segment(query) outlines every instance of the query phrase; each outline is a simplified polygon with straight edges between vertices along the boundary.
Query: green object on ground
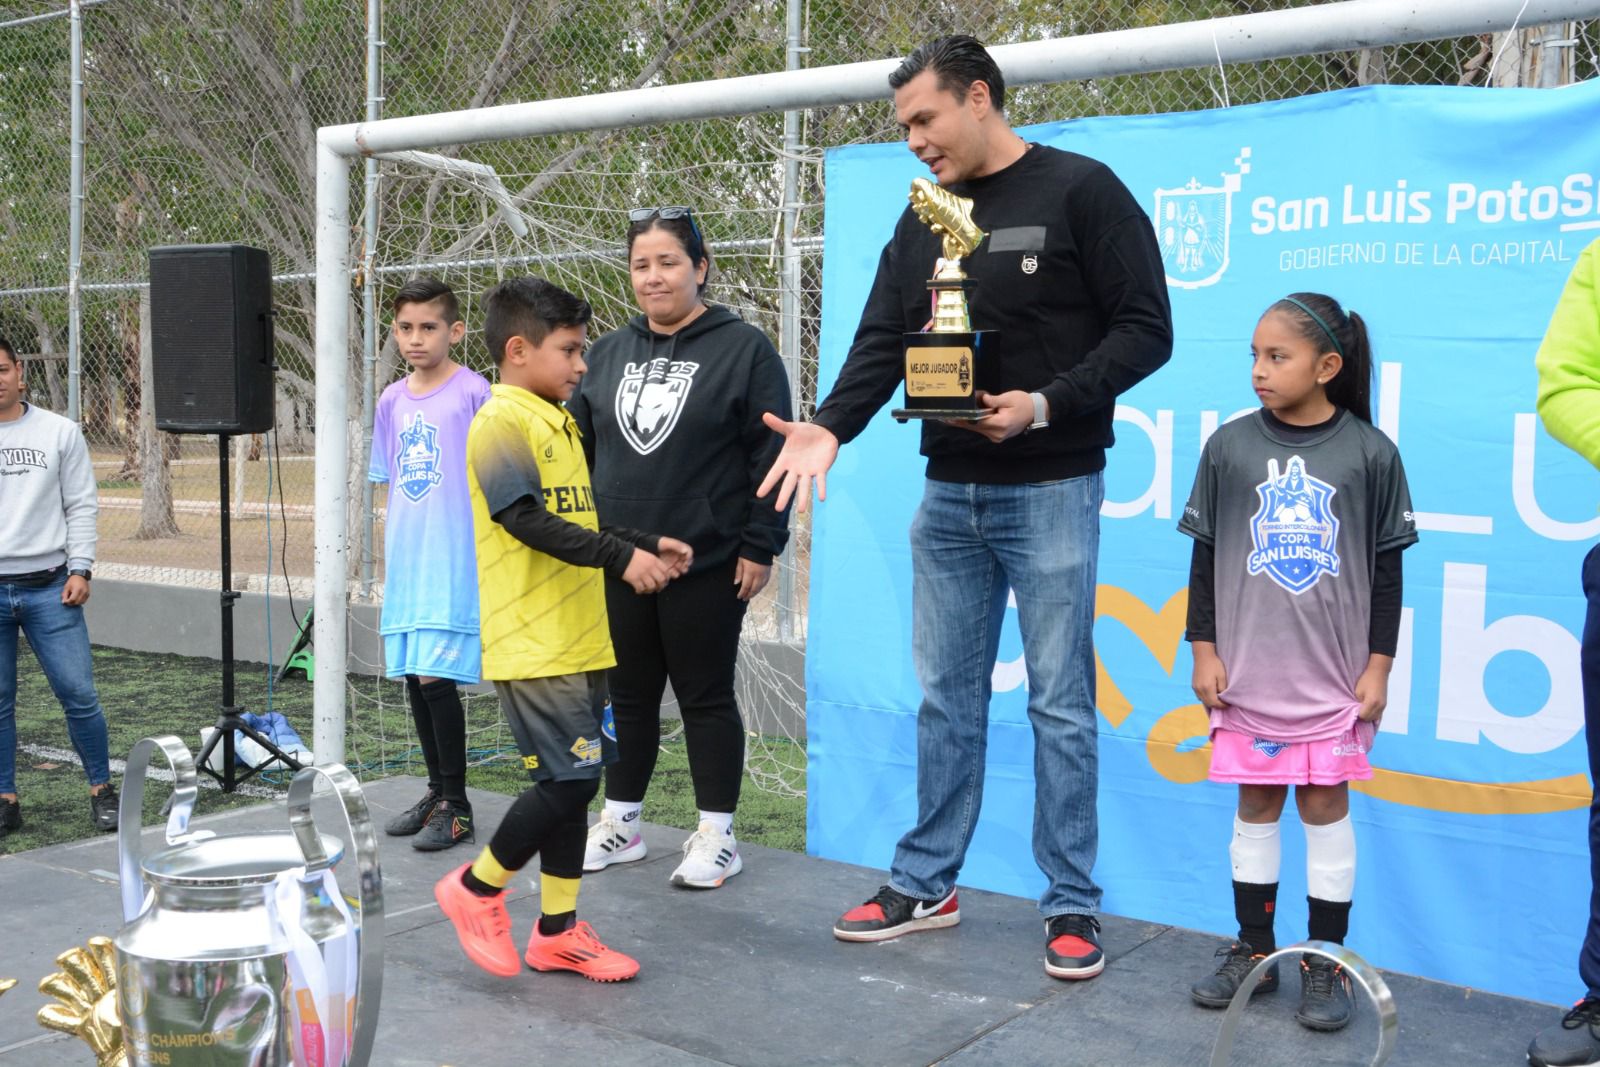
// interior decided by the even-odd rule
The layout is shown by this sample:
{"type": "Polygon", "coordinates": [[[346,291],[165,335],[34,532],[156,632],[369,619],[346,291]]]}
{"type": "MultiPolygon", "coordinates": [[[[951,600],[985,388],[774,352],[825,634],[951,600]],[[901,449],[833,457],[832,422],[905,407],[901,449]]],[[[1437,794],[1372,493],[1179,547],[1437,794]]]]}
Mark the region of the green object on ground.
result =
{"type": "Polygon", "coordinates": [[[314,608],[309,608],[299,623],[299,635],[278,673],[274,682],[282,682],[293,670],[300,670],[308,681],[315,678],[315,666],[314,651],[311,646],[314,618],[314,608]]]}

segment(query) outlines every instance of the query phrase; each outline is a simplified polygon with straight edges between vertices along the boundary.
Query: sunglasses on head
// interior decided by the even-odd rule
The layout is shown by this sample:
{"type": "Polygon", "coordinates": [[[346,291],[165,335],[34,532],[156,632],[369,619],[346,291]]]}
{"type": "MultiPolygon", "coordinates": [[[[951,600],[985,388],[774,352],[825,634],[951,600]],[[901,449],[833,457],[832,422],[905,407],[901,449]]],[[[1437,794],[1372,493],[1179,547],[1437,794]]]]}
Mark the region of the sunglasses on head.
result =
{"type": "Polygon", "coordinates": [[[666,220],[683,218],[687,221],[696,240],[703,245],[704,241],[696,223],[691,208],[687,206],[676,205],[672,206],[635,208],[628,211],[629,222],[637,223],[644,222],[656,217],[666,220]]]}

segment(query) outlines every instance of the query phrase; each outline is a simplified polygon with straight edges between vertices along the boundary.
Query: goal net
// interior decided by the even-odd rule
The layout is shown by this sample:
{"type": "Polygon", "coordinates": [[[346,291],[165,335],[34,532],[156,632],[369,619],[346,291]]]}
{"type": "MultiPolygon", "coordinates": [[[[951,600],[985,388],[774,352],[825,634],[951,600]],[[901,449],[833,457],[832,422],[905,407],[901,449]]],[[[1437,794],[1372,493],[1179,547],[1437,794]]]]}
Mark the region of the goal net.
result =
{"type": "MultiPolygon", "coordinates": [[[[352,384],[347,420],[362,432],[351,437],[351,669],[346,686],[351,762],[387,770],[420,769],[402,684],[382,681],[381,642],[375,630],[383,599],[385,488],[360,485],[371,445],[371,401],[406,369],[387,336],[388,306],[401,284],[418,274],[435,276],[457,291],[469,331],[457,358],[494,381],[493,361],[482,339],[482,295],[501,279],[531,273],[584,297],[595,308],[590,339],[622,326],[636,313],[623,244],[630,207],[691,205],[713,256],[707,302],[728,307],[765,332],[784,355],[795,410],[808,413],[815,396],[815,338],[820,307],[820,156],[793,151],[797,239],[784,242],[785,157],[781,115],[588,136],[575,142],[541,139],[494,143],[452,155],[403,151],[379,160],[377,177],[380,208],[367,283],[372,286],[382,330],[370,383],[352,384]]],[[[747,731],[747,769],[755,786],[791,796],[804,791],[804,671],[809,515],[793,520],[790,545],[745,618],[738,665],[738,696],[747,731]]],[[[467,692],[470,755],[474,764],[511,758],[516,752],[487,685],[467,692]]],[[[670,687],[663,708],[663,745],[682,744],[670,687]]]]}

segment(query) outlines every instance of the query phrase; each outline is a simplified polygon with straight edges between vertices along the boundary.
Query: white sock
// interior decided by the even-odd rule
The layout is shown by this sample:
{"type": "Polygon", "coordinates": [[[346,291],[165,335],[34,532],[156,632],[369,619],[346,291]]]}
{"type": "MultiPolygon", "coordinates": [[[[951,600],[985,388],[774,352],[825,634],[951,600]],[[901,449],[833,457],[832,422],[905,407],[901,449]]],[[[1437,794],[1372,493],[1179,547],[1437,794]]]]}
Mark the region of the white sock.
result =
{"type": "Polygon", "coordinates": [[[698,813],[700,822],[710,824],[724,835],[731,834],[734,817],[733,813],[726,813],[708,812],[703,810],[698,813]]]}
{"type": "Polygon", "coordinates": [[[1352,900],[1356,869],[1356,842],[1352,823],[1348,815],[1336,822],[1325,825],[1305,824],[1307,863],[1307,884],[1309,897],[1332,902],[1347,902],[1352,900]]]}
{"type": "Polygon", "coordinates": [[[606,799],[605,804],[605,810],[617,821],[625,825],[632,825],[635,830],[642,808],[642,802],[625,802],[606,799]]]}
{"type": "Polygon", "coordinates": [[[1259,824],[1244,822],[1236,813],[1234,821],[1234,833],[1229,847],[1233,881],[1259,885],[1276,884],[1279,880],[1281,861],[1281,841],[1278,822],[1259,824]]]}

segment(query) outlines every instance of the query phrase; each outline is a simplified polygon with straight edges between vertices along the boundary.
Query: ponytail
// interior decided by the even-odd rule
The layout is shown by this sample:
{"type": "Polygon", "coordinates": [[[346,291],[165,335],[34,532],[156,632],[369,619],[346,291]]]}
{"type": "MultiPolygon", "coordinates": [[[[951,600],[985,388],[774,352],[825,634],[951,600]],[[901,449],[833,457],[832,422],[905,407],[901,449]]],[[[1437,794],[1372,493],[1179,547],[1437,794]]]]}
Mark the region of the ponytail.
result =
{"type": "Polygon", "coordinates": [[[1302,292],[1294,294],[1275,303],[1269,310],[1285,313],[1295,322],[1301,336],[1315,345],[1319,353],[1334,351],[1342,357],[1342,368],[1324,387],[1329,401],[1371,424],[1371,387],[1373,368],[1371,345],[1366,324],[1359,314],[1345,311],[1336,300],[1323,294],[1302,292]]]}

